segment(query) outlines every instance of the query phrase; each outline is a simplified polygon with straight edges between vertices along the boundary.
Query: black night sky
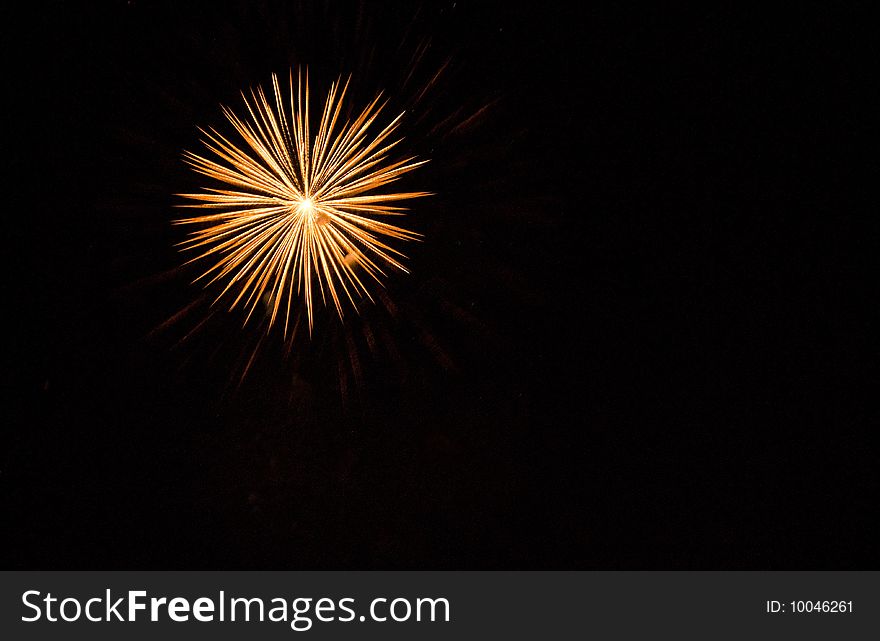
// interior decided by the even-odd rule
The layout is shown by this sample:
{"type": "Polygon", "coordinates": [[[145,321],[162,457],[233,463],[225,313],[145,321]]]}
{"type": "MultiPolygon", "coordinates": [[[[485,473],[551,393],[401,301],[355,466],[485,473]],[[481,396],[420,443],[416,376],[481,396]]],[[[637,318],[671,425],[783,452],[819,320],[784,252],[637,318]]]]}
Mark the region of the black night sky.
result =
{"type": "Polygon", "coordinates": [[[876,567],[876,456],[867,443],[868,413],[855,399],[869,384],[854,373],[868,358],[867,325],[845,300],[857,284],[860,258],[841,246],[852,216],[821,184],[805,179],[817,150],[837,144],[823,127],[853,79],[819,10],[780,18],[706,9],[699,12],[535,2],[52,2],[3,12],[8,31],[5,148],[4,388],[9,394],[0,474],[5,569],[823,569],[876,567]],[[393,307],[365,304],[359,316],[319,312],[313,337],[301,336],[288,353],[278,333],[214,307],[175,248],[185,232],[171,225],[179,194],[205,184],[180,160],[183,150],[198,150],[198,126],[223,126],[219,104],[240,107],[239,91],[306,64],[316,90],[350,72],[357,104],[384,89],[392,111],[405,111],[406,150],[432,161],[401,182],[437,195],[414,204],[408,221],[426,240],[406,247],[412,274],[389,278],[386,294],[393,307]]]}

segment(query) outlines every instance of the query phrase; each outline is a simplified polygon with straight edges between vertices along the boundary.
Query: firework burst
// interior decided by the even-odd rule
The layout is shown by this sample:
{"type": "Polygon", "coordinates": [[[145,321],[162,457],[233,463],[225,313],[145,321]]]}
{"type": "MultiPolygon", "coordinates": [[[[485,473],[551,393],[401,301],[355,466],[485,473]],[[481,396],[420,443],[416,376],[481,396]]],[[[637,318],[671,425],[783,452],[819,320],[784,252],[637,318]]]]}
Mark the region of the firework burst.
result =
{"type": "Polygon", "coordinates": [[[387,239],[416,240],[420,235],[379,219],[404,215],[406,209],[398,202],[431,194],[427,192],[374,193],[424,163],[412,157],[390,162],[389,153],[403,138],[391,139],[404,114],[399,115],[377,133],[371,133],[384,107],[380,94],[353,119],[340,117],[349,81],[331,84],[315,135],[310,133],[308,77],[298,73],[295,81],[291,70],[287,100],[276,75],[272,76],[271,98],[261,87],[242,95],[248,113],[243,119],[224,106],[223,112],[242,140],[237,144],[213,129],[203,131],[203,143],[214,159],[188,152],[183,157],[199,173],[224,184],[222,188],[205,188],[201,193],[179,194],[190,201],[180,207],[215,210],[209,214],[179,219],[174,224],[199,226],[180,247],[200,252],[188,262],[210,260],[214,263],[196,281],[223,284],[218,300],[231,293],[230,311],[240,305],[247,309],[246,323],[262,300],[267,307],[270,327],[282,319],[286,335],[294,299],[302,296],[311,332],[316,287],[324,304],[329,296],[341,318],[345,298],[356,308],[356,297],[372,298],[367,283],[381,283],[388,267],[407,271],[401,261],[406,256],[386,243],[387,239]]]}

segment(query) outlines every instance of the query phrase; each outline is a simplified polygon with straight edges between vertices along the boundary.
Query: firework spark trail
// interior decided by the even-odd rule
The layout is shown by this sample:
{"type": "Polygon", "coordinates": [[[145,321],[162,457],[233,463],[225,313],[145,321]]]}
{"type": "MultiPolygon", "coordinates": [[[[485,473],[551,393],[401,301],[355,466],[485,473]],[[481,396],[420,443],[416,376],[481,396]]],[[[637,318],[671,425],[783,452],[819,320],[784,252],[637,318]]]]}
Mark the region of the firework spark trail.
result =
{"type": "Polygon", "coordinates": [[[219,210],[215,213],[179,219],[174,224],[201,226],[180,247],[202,252],[187,263],[210,258],[216,262],[196,280],[226,283],[217,300],[238,285],[230,310],[241,304],[247,309],[246,323],[262,299],[270,309],[270,329],[283,311],[286,336],[294,296],[303,296],[311,332],[313,324],[314,280],[326,305],[328,292],[339,315],[343,316],[342,295],[355,305],[355,296],[363,295],[373,300],[364,280],[380,283],[386,274],[380,262],[404,271],[403,254],[382,239],[417,240],[421,235],[375,218],[404,215],[406,209],[396,202],[431,195],[427,192],[372,193],[428,161],[411,157],[389,163],[388,154],[402,139],[389,140],[400,124],[402,113],[374,135],[369,133],[384,107],[379,94],[356,118],[339,121],[349,81],[331,84],[314,138],[310,133],[308,75],[297,74],[296,83],[291,70],[286,103],[277,76],[273,74],[271,97],[260,87],[243,96],[248,118],[242,119],[225,106],[222,110],[247,147],[237,145],[213,129],[203,131],[203,144],[217,159],[186,152],[183,157],[198,172],[232,188],[205,188],[201,193],[179,194],[192,201],[179,207],[219,210]]]}

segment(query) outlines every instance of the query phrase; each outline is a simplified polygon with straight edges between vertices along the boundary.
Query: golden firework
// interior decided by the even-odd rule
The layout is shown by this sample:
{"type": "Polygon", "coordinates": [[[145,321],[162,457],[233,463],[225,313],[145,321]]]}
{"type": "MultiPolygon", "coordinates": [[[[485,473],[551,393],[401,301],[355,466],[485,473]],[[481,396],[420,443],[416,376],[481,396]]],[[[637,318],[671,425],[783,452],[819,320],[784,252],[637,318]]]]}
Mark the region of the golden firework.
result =
{"type": "Polygon", "coordinates": [[[413,241],[421,235],[382,221],[377,218],[403,215],[407,208],[389,203],[425,196],[430,192],[371,193],[426,162],[410,157],[391,162],[388,153],[403,139],[389,140],[401,121],[402,113],[373,135],[374,125],[384,106],[380,94],[353,119],[340,117],[349,82],[335,81],[328,92],[315,136],[310,135],[308,75],[297,74],[296,84],[291,70],[287,101],[276,75],[272,74],[272,102],[261,87],[242,95],[248,113],[243,119],[224,106],[222,111],[242,139],[238,145],[213,129],[203,131],[203,143],[216,159],[186,152],[183,157],[197,172],[223,183],[225,188],[205,188],[201,193],[179,194],[193,201],[179,206],[219,211],[178,220],[174,223],[199,226],[180,247],[201,252],[189,262],[212,258],[215,263],[196,280],[225,284],[217,300],[232,291],[230,310],[241,304],[247,308],[246,323],[262,300],[266,304],[270,328],[283,310],[285,334],[290,320],[292,300],[302,294],[311,332],[315,281],[325,304],[328,292],[339,315],[343,316],[342,293],[354,306],[356,296],[372,297],[364,281],[380,283],[387,266],[407,271],[400,260],[406,256],[382,241],[389,238],[413,241]]]}

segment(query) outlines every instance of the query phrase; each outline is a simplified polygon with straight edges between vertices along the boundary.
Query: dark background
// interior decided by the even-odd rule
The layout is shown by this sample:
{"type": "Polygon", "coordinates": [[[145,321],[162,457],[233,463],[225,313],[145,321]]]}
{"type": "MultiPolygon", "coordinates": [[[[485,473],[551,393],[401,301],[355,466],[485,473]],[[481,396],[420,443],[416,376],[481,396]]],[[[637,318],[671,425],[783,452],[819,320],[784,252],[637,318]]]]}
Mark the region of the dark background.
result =
{"type": "MultiPolygon", "coordinates": [[[[872,325],[850,296],[865,277],[861,254],[845,244],[865,212],[835,194],[849,170],[851,149],[827,125],[852,122],[861,78],[844,56],[848,31],[820,8],[773,16],[704,9],[700,12],[479,2],[452,3],[160,3],[156,2],[58,3],[4,10],[8,66],[4,153],[8,412],[0,475],[4,504],[4,568],[523,568],[801,568],[876,568],[876,456],[866,440],[871,414],[858,400],[877,380],[857,373],[877,356],[868,339],[872,325]],[[222,125],[218,103],[239,106],[238,91],[305,63],[317,88],[350,71],[357,102],[384,87],[393,110],[406,110],[407,149],[432,161],[404,182],[438,194],[414,205],[411,223],[427,240],[407,250],[414,273],[388,282],[396,317],[375,305],[341,323],[331,313],[318,314],[314,337],[296,342],[286,358],[281,339],[224,312],[213,314],[173,245],[184,232],[171,226],[177,194],[203,184],[179,159],[183,149],[198,150],[198,126],[222,125]],[[364,327],[375,329],[382,349],[365,348],[364,327]]],[[[875,224],[860,247],[877,246],[875,224]]]]}

